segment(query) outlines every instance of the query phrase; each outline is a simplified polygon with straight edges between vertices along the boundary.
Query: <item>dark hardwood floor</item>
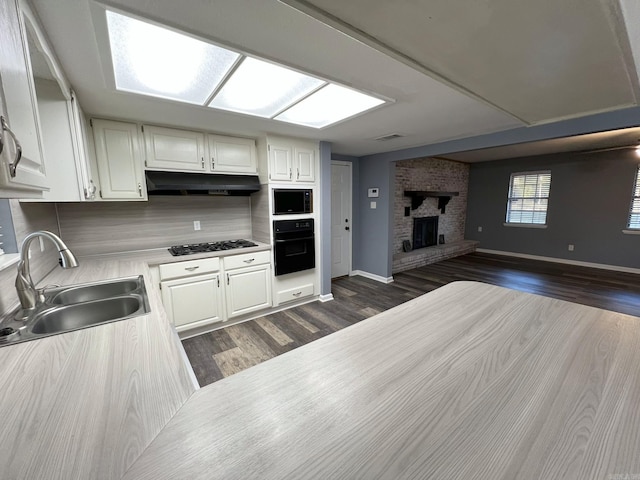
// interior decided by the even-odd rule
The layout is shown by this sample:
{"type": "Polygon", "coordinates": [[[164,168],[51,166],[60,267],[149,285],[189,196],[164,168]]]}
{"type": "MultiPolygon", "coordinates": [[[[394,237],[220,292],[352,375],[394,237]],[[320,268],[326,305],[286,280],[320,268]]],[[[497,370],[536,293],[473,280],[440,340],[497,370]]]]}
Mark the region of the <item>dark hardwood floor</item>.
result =
{"type": "Polygon", "coordinates": [[[338,278],[332,282],[333,302],[314,302],[185,340],[183,344],[200,385],[206,385],[346,327],[453,281],[474,280],[632,315],[640,317],[640,275],[479,253],[474,253],[394,275],[394,283],[384,284],[358,276],[338,278]]]}

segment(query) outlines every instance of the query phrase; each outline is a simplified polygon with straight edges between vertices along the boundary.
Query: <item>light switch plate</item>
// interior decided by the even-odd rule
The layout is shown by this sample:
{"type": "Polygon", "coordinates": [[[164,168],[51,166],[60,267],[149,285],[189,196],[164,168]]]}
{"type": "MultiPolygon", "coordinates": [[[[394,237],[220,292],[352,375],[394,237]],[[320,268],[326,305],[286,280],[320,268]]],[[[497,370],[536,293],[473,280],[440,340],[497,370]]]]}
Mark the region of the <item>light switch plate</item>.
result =
{"type": "Polygon", "coordinates": [[[377,207],[377,202],[375,201],[371,201],[370,204],[370,208],[372,209],[376,209],[377,207]]]}
{"type": "Polygon", "coordinates": [[[201,230],[201,226],[200,221],[197,221],[197,220],[193,222],[195,232],[201,230]]]}

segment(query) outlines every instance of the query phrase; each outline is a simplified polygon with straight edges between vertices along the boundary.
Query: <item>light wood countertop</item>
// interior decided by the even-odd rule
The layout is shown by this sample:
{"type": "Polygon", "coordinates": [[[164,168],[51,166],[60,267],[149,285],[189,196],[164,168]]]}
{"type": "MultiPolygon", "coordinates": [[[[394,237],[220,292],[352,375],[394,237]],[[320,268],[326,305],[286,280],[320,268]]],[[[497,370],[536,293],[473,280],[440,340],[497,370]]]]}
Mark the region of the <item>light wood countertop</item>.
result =
{"type": "Polygon", "coordinates": [[[473,282],[457,282],[199,390],[182,358],[179,343],[165,316],[158,293],[152,285],[148,265],[186,259],[154,251],[82,259],[78,270],[56,269],[44,282],[69,284],[144,274],[152,313],[132,319],[0,348],[0,407],[5,414],[0,434],[0,477],[4,479],[244,479],[309,478],[576,479],[606,478],[611,474],[640,474],[640,318],[473,282]]]}
{"type": "Polygon", "coordinates": [[[152,282],[149,265],[231,254],[268,250],[270,245],[261,244],[257,247],[178,257],[171,256],[166,249],[160,249],[80,258],[79,268],[64,270],[57,267],[40,283],[68,285],[144,274],[151,312],[146,315],[0,348],[0,410],[3,414],[0,430],[0,479],[119,479],[197,388],[193,374],[185,360],[179,340],[166,317],[159,294],[152,282]]]}
{"type": "Polygon", "coordinates": [[[640,318],[473,282],[456,282],[350,327],[196,391],[125,475],[124,479],[353,479],[605,479],[614,474],[640,474],[640,318]]]}

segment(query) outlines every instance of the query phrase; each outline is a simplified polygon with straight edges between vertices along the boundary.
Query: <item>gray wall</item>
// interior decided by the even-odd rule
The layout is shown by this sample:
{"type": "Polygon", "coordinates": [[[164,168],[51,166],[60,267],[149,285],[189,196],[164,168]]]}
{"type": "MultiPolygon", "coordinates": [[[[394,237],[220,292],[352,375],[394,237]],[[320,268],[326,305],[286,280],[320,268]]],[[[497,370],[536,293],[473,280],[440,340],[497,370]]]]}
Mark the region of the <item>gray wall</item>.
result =
{"type": "Polygon", "coordinates": [[[358,244],[354,243],[353,268],[371,273],[386,278],[392,275],[393,220],[394,202],[395,163],[384,160],[371,159],[365,162],[359,161],[359,186],[354,203],[358,205],[359,213],[358,221],[354,223],[360,233],[358,244]],[[368,198],[368,188],[379,187],[379,198],[368,198]],[[370,201],[374,201],[378,204],[376,209],[370,209],[370,201]]]}
{"type": "Polygon", "coordinates": [[[327,295],[331,293],[331,189],[331,143],[322,141],[319,145],[320,167],[320,197],[322,200],[320,215],[320,229],[316,228],[316,236],[319,231],[324,233],[320,237],[320,248],[322,253],[321,257],[322,261],[321,269],[320,290],[320,295],[327,295]]]}
{"type": "Polygon", "coordinates": [[[623,234],[626,225],[637,167],[640,161],[633,150],[616,150],[597,154],[573,154],[551,155],[473,164],[470,171],[466,228],[465,238],[480,241],[479,248],[635,268],[640,268],[640,236],[623,234]],[[546,229],[541,229],[504,226],[510,173],[536,170],[550,170],[552,176],[546,229]],[[575,252],[568,251],[568,244],[575,244],[575,252]],[[483,230],[480,234],[477,230],[480,225],[483,230]]]}
{"type": "MultiPolygon", "coordinates": [[[[640,107],[630,108],[547,124],[523,127],[505,131],[420,146],[360,157],[359,166],[361,185],[358,202],[362,208],[359,223],[362,239],[357,250],[354,246],[354,268],[384,276],[391,276],[392,251],[391,242],[387,237],[392,234],[392,221],[387,220],[382,211],[393,212],[393,196],[386,195],[378,199],[378,212],[369,210],[366,195],[366,189],[373,186],[391,185],[394,177],[393,168],[388,165],[395,161],[443,155],[464,151],[581,134],[637,126],[640,115],[640,107]]],[[[572,258],[577,259],[584,247],[576,246],[576,251],[572,258]]],[[[621,242],[627,244],[635,244],[635,239],[626,237],[621,242]]],[[[532,229],[526,229],[530,234],[532,229]]],[[[617,236],[623,235],[618,231],[617,236]]]]}

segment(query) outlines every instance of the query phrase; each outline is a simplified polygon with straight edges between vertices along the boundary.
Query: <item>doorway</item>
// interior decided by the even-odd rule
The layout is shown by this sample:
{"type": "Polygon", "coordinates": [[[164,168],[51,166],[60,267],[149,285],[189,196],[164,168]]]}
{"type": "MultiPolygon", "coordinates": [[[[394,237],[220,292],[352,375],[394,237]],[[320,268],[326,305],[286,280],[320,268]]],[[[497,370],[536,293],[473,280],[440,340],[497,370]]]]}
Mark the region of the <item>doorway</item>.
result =
{"type": "Polygon", "coordinates": [[[332,260],[331,269],[331,277],[334,278],[350,274],[352,266],[352,166],[351,162],[331,161],[331,226],[331,256],[332,260]]]}

